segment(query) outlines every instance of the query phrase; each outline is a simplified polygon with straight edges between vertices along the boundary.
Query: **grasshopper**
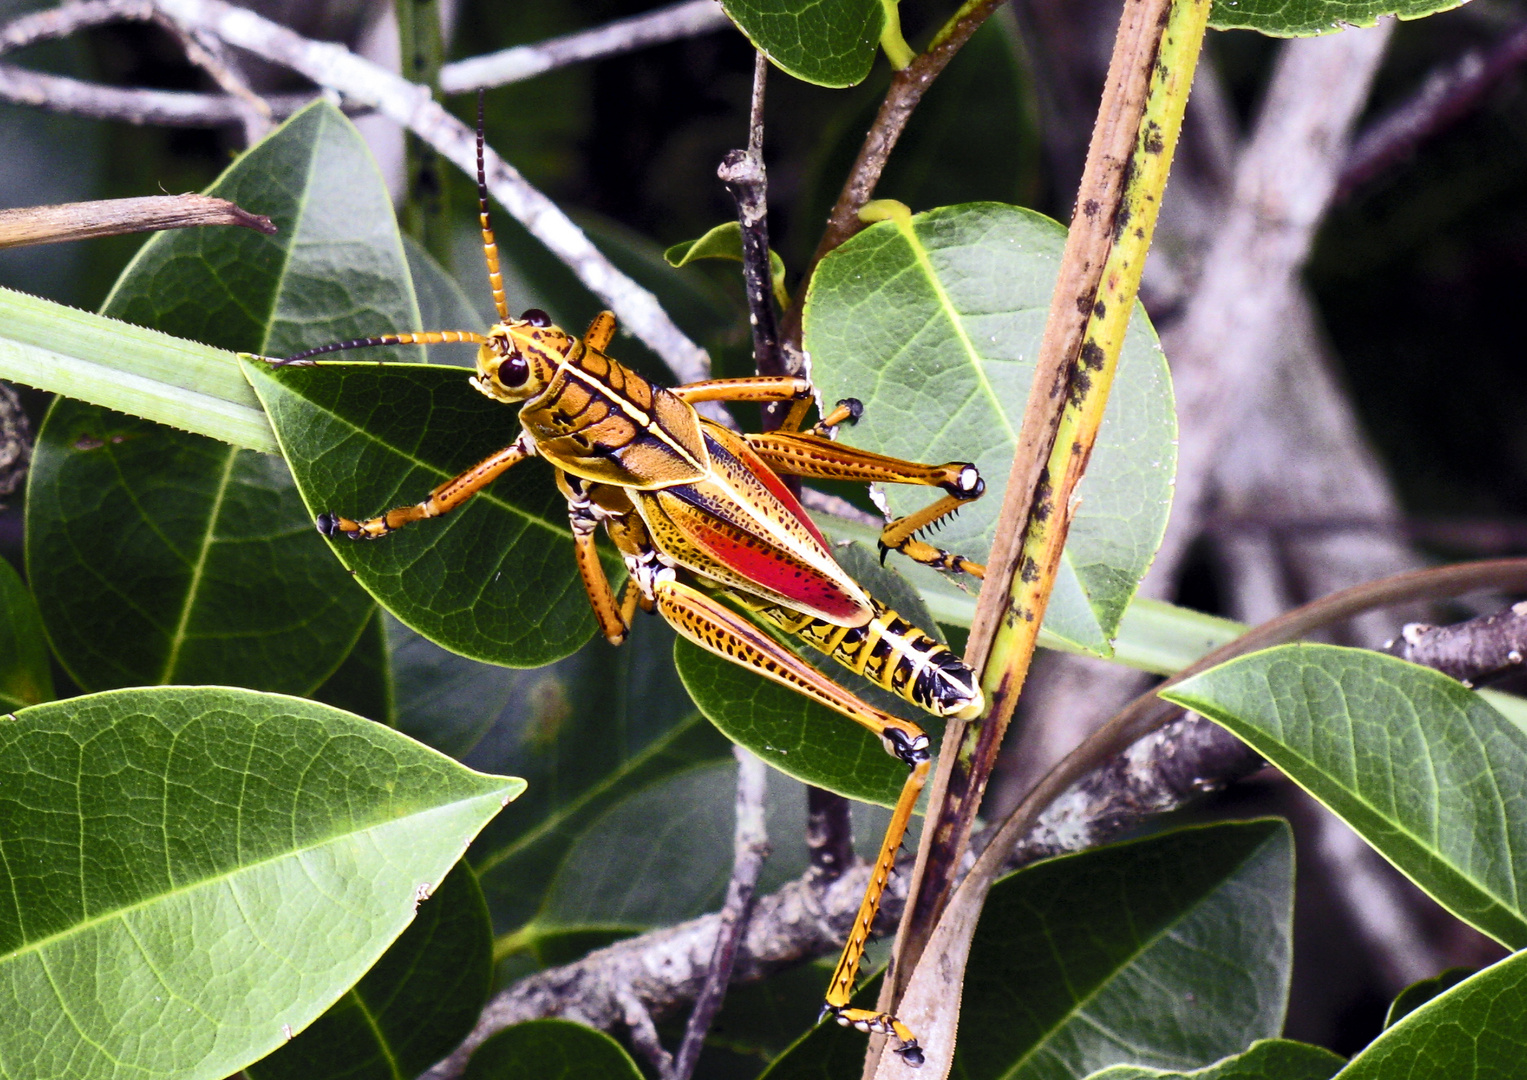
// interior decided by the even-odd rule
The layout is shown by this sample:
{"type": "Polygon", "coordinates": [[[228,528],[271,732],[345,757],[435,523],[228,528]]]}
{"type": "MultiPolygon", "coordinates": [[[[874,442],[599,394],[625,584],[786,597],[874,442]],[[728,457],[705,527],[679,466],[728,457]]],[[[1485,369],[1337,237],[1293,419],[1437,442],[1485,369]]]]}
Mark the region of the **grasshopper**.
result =
{"type": "Polygon", "coordinates": [[[278,363],[309,363],[317,355],[366,346],[469,342],[479,346],[472,386],[495,401],[519,406],[520,434],[511,444],[434,489],[424,501],[360,521],[325,511],[316,526],[326,536],[376,540],[413,522],[449,513],[527,457],[549,462],[567,503],[577,565],[600,628],[614,646],[624,641],[637,609],[658,613],[689,641],[827,706],[873,732],[909,770],[854,924],[825,995],[824,1012],[846,1026],[894,1037],[904,1062],[920,1066],[924,1057],[914,1034],[893,1015],[850,1007],[850,997],[872,924],[931,760],[929,739],[920,727],[869,704],[831,680],[716,597],[721,596],[935,716],[978,716],[985,704],[975,674],[945,646],[870,596],[833,560],[824,537],[780,476],[925,485],[945,492],[933,505],[884,526],[879,545],[935,567],[981,576],[985,568],[916,538],[917,533],[983,493],[984,483],[971,463],[920,464],[845,447],[832,439],[838,426],[858,419],[861,406],[853,399],[841,402],[808,431],[803,424],[815,401],[810,381],[797,375],[715,379],[668,388],[657,386],[606,354],[617,325],[611,312],[602,312],[580,339],[563,331],[538,309],[510,317],[488,211],[480,117],[477,148],[480,221],[488,273],[499,321],[484,334],[460,330],[392,334],[312,348],[278,363]],[[700,415],[693,406],[706,401],[789,403],[781,427],[766,434],[739,434],[700,415]],[[596,534],[601,525],[625,561],[629,577],[618,599],[596,552],[596,534]]]}

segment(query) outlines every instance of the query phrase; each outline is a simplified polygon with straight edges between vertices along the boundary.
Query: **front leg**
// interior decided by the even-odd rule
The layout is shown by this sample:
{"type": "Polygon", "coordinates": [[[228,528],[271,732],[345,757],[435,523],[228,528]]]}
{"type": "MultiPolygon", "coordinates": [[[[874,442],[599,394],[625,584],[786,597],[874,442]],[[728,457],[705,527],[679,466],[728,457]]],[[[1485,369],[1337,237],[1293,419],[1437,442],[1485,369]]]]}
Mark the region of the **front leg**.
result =
{"type": "Polygon", "coordinates": [[[329,512],[318,514],[316,528],[326,536],[343,535],[351,539],[377,539],[418,520],[440,516],[457,508],[513,466],[535,454],[535,442],[524,433],[515,442],[433,489],[428,498],[414,505],[399,507],[373,518],[357,521],[329,512]]]}

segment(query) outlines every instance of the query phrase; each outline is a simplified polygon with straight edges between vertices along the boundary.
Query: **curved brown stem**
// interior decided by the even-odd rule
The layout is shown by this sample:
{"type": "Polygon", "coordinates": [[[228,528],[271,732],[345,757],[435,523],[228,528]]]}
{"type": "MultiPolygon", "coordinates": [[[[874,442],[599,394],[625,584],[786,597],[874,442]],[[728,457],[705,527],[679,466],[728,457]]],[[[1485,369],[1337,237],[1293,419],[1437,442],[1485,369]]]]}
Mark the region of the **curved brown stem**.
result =
{"type": "Polygon", "coordinates": [[[917,55],[908,66],[894,73],[891,84],[833,207],[827,225],[780,329],[784,340],[793,348],[800,345],[802,303],[811,275],[823,257],[865,226],[858,219],[858,210],[871,199],[889,157],[926,90],[981,25],[1006,0],[967,0],[939,31],[925,51],[917,55]]]}

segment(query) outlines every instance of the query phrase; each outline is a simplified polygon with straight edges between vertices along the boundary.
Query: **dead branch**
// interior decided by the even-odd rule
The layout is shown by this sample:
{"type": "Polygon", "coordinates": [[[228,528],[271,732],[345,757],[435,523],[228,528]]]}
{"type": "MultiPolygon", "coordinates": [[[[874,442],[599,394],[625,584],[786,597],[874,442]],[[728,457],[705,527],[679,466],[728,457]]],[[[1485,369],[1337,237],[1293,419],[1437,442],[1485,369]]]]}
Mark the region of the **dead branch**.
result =
{"type": "Polygon", "coordinates": [[[209,225],[234,225],[273,235],[277,229],[267,217],[247,212],[230,201],[196,194],[93,201],[0,210],[0,249],[150,231],[209,225]]]}
{"type": "Polygon", "coordinates": [[[1520,602],[1502,611],[1450,625],[1436,626],[1414,623],[1404,625],[1399,641],[1389,643],[1403,659],[1436,669],[1472,687],[1521,669],[1527,652],[1527,602],[1520,602]]]}

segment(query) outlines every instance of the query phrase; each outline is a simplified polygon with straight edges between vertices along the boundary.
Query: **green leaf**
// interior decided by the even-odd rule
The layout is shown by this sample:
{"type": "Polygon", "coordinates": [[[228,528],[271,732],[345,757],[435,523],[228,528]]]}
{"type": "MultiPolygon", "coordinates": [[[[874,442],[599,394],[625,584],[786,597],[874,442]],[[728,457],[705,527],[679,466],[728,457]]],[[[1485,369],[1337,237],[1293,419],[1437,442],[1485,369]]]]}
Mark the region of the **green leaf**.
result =
{"type": "MultiPolygon", "coordinates": [[[[511,470],[449,518],[417,523],[377,542],[356,542],[342,536],[328,542],[340,561],[372,596],[406,625],[435,643],[476,660],[519,667],[538,666],[567,655],[589,639],[596,626],[574,562],[566,505],[544,461],[530,460],[511,470]]],[[[246,372],[267,410],[310,516],[327,510],[361,518],[422,499],[436,486],[510,443],[518,434],[517,413],[477,392],[460,369],[448,366],[336,363],[307,367],[274,367],[258,360],[245,360],[246,372]]]]}
{"type": "Polygon", "coordinates": [[[1516,870],[1527,858],[1527,733],[1500,715],[1473,692],[1440,673],[1373,652],[1322,645],[1287,645],[1228,662],[1173,687],[1162,696],[1220,722],[1340,816],[1392,863],[1457,916],[1513,948],[1527,945],[1527,912],[1521,900],[1527,883],[1516,870]]]}
{"type": "Polygon", "coordinates": [[[563,1020],[537,1020],[506,1029],[483,1043],[473,1055],[463,1075],[463,1080],[522,1080],[533,1077],[537,1080],[642,1080],[642,1074],[625,1050],[611,1038],[602,1032],[563,1020]]]}
{"type": "Polygon", "coordinates": [[[64,668],[86,690],[149,684],[229,684],[299,694],[309,693],[338,667],[357,638],[372,605],[323,548],[280,460],[60,397],[41,428],[27,490],[26,565],[51,642],[64,668]]]}
{"type": "Polygon", "coordinates": [[[245,448],[273,454],[278,447],[262,408],[238,368],[236,354],[9,290],[0,287],[0,377],[148,419],[245,448]]]}
{"type": "MultiPolygon", "coordinates": [[[[404,234],[402,238],[409,272],[418,303],[420,326],[426,330],[463,330],[479,332],[484,324],[483,317],[476,311],[462,287],[413,236],[404,234]]],[[[469,343],[432,345],[427,348],[429,362],[474,368],[477,346],[469,343]]]]}
{"type": "Polygon", "coordinates": [[[1408,1080],[1510,1080],[1521,1075],[1523,1057],[1527,1054],[1527,952],[1519,952],[1467,979],[1418,1008],[1373,1041],[1337,1075],[1337,1080],[1387,1080],[1400,1076],[1408,1080]]]}
{"type": "Polygon", "coordinates": [[[36,706],[0,725],[0,877],[0,1009],[0,1072],[42,1080],[120,1077],[123,1070],[188,1079],[225,1077],[270,1052],[313,1020],[365,971],[409,923],[418,899],[439,883],[471,838],[524,783],[475,773],[379,725],[299,699],[224,688],[156,688],[118,691],[36,706]]]}
{"type": "MultiPolygon", "coordinates": [[[[989,552],[1065,240],[1064,227],[1031,211],[996,203],[974,203],[876,224],[843,244],[822,262],[810,284],[805,311],[805,345],[813,360],[813,377],[825,402],[853,396],[864,402],[864,417],[842,437],[855,446],[922,462],[974,461],[987,481],[987,494],[938,531],[938,545],[982,561],[989,552]]],[[[1163,536],[1175,467],[1175,418],[1166,362],[1142,308],[1130,325],[1103,425],[1078,496],[1080,501],[1044,626],[1050,633],[1088,651],[1107,656],[1125,609],[1163,536]]],[[[931,501],[927,489],[888,484],[886,493],[895,514],[910,513],[931,501]]],[[[913,566],[908,575],[920,587],[934,572],[913,566]]]]}
{"type": "MultiPolygon", "coordinates": [[[[705,259],[721,259],[743,262],[741,225],[737,222],[731,221],[715,227],[698,239],[672,246],[664,252],[664,257],[670,266],[681,268],[696,260],[705,259]]],[[[771,248],[769,252],[771,284],[774,300],[783,309],[789,306],[789,294],[785,287],[786,268],[780,256],[771,248]]]]}
{"type": "Polygon", "coordinates": [[[1302,37],[1338,32],[1350,26],[1372,26],[1382,17],[1394,15],[1402,19],[1414,19],[1460,6],[1466,0],[1215,0],[1211,10],[1209,24],[1218,29],[1252,29],[1271,36],[1286,37],[1302,37]]]}
{"type": "MultiPolygon", "coordinates": [[[[500,979],[529,971],[532,959],[542,964],[563,962],[611,940],[692,918],[721,907],[733,855],[737,766],[731,755],[699,761],[687,769],[675,760],[671,739],[665,755],[673,763],[668,774],[622,778],[615,790],[604,793],[602,813],[582,815],[581,828],[551,873],[534,918],[499,942],[497,954],[510,959],[500,971],[500,979]]],[[[788,777],[770,776],[765,806],[771,853],[756,884],[760,896],[776,890],[806,872],[806,789],[788,777]]],[[[862,857],[874,857],[890,815],[879,808],[858,806],[852,823],[856,849],[862,857]]],[[[811,1019],[817,1015],[830,970],[810,973],[811,1019]]]]}
{"type": "Polygon", "coordinates": [[[343,1077],[347,1080],[391,1080],[415,1076],[454,1049],[474,1025],[491,986],[491,930],[482,894],[468,865],[458,862],[406,929],[374,966],[313,1024],[273,1054],[244,1070],[249,1080],[318,1080],[343,1077]]]}
{"type": "Polygon", "coordinates": [[[1121,1065],[1108,1068],[1093,1074],[1087,1080],[1329,1080],[1345,1063],[1344,1059],[1324,1048],[1282,1039],[1256,1041],[1244,1052],[1202,1069],[1188,1072],[1159,1070],[1146,1067],[1121,1065]]]}
{"type": "Polygon", "coordinates": [[[879,0],[722,0],[723,9],[755,46],[784,71],[804,81],[830,87],[845,87],[857,84],[869,74],[885,23],[885,9],[879,0]]]}
{"type": "MultiPolygon", "coordinates": [[[[1292,842],[1285,822],[1266,820],[1186,829],[1062,857],[1012,873],[993,886],[977,928],[963,990],[959,1041],[951,1075],[959,1080],[1074,1080],[1094,1070],[1125,1061],[1169,1068],[1198,1068],[1281,1029],[1291,960],[1292,842]]],[[[864,1037],[828,1023],[810,1030],[764,1072],[768,1080],[858,1080],[863,1062],[864,1037]]],[[[877,979],[854,996],[856,1005],[872,1006],[877,979]]]]}
{"type": "MultiPolygon", "coordinates": [[[[776,769],[804,782],[883,807],[894,805],[907,778],[907,766],[887,753],[880,741],[860,726],[832,710],[681,638],[674,647],[678,672],[696,705],[727,737],[753,751],[776,769]]],[[[900,575],[878,565],[877,559],[861,546],[834,549],[839,562],[868,591],[916,625],[937,637],[937,627],[920,599],[900,575]]],[[[871,704],[923,726],[935,747],[942,735],[943,721],[884,691],[808,647],[798,651],[826,675],[871,704]]]]}
{"type": "MultiPolygon", "coordinates": [[[[28,490],[27,571],[55,649],[70,674],[86,689],[154,683],[219,683],[306,694],[334,672],[355,642],[372,606],[325,549],[279,460],[74,401],[60,400],[43,425],[28,490]]],[[[301,347],[416,325],[418,314],[387,192],[358,132],[336,109],[320,103],[301,112],[232,166],[208,191],[273,218],[281,230],[275,237],[244,230],[179,230],[153,236],[130,264],[107,301],[106,313],[227,348],[286,354],[301,347]]]]}
{"type": "Polygon", "coordinates": [[[1137,1064],[1169,1069],[1197,1068],[1281,1032],[1291,960],[1292,841],[1285,822],[1266,820],[1181,830],[1056,859],[1016,872],[993,887],[977,928],[963,990],[960,1038],[952,1075],[967,1080],[1068,1080],[1113,1064],[1137,1064]]]}
{"type": "Polygon", "coordinates": [[[1415,982],[1400,992],[1391,1004],[1384,1021],[1384,1029],[1391,1027],[1417,1008],[1475,974],[1478,969],[1466,967],[1451,967],[1435,976],[1415,982]]]}
{"type": "Polygon", "coordinates": [[[31,594],[9,562],[0,558],[0,709],[8,711],[50,700],[55,696],[47,646],[39,613],[31,594]]]}
{"type": "Polygon", "coordinates": [[[309,696],[313,699],[392,727],[397,727],[391,671],[391,663],[383,612],[375,608],[372,617],[367,621],[355,646],[336,671],[309,696]]]}
{"type": "Polygon", "coordinates": [[[532,924],[535,934],[604,929],[634,932],[699,916],[717,904],[728,879],[732,861],[732,808],[735,802],[737,768],[734,762],[723,760],[678,773],[633,793],[598,818],[569,850],[546,892],[542,907],[532,924]]]}
{"type": "MultiPolygon", "coordinates": [[[[498,933],[521,937],[499,943],[500,956],[532,944],[536,931],[523,929],[544,907],[546,895],[572,848],[611,807],[673,774],[729,757],[729,745],[695,713],[671,663],[673,634],[659,618],[640,617],[627,643],[617,650],[598,638],[570,657],[540,670],[507,672],[513,681],[480,684],[491,717],[469,759],[475,767],[525,776],[531,790],[485,832],[471,851],[498,933]]],[[[472,682],[466,679],[424,714],[445,716],[453,699],[465,701],[472,682]]],[[[401,721],[407,731],[416,722],[405,711],[401,721]]],[[[419,690],[427,692],[431,682],[421,677],[419,690]]]]}

